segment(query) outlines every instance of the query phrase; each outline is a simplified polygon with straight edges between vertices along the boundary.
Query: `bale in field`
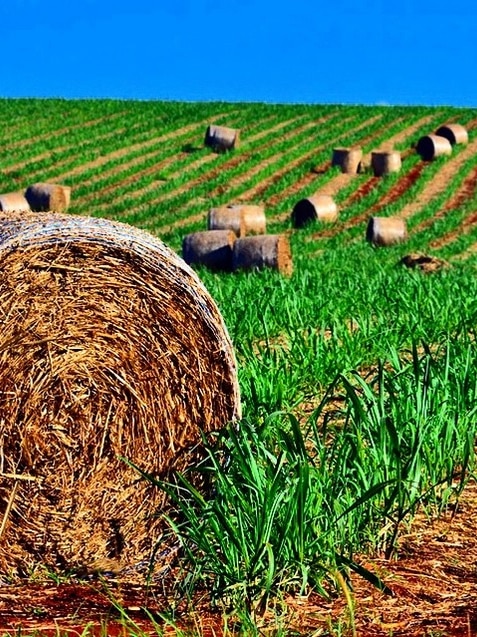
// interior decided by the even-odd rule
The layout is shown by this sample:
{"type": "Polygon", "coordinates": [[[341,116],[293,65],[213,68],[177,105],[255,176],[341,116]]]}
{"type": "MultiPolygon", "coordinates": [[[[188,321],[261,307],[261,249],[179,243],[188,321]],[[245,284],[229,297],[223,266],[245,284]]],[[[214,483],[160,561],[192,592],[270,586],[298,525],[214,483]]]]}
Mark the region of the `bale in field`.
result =
{"type": "Polygon", "coordinates": [[[323,222],[334,222],[338,217],[338,208],[333,198],[329,195],[315,195],[308,198],[302,199],[297,202],[294,206],[291,217],[293,228],[301,228],[309,223],[317,220],[323,222]]]}
{"type": "Polygon", "coordinates": [[[464,126],[460,124],[456,123],[449,123],[451,124],[446,124],[438,128],[435,133],[438,136],[444,137],[449,141],[451,145],[460,144],[468,144],[468,133],[464,126]]]}
{"type": "Polygon", "coordinates": [[[407,238],[407,229],[405,219],[398,217],[371,217],[368,222],[366,234],[366,240],[371,243],[377,246],[387,246],[402,242],[407,238]]]}
{"type": "Polygon", "coordinates": [[[25,197],[29,204],[32,211],[39,212],[51,211],[60,212],[65,212],[69,207],[71,196],[71,188],[63,185],[46,183],[35,183],[27,188],[25,192],[25,197]]]}
{"type": "Polygon", "coordinates": [[[236,239],[236,235],[233,230],[208,230],[189,234],[184,237],[182,244],[182,255],[185,262],[190,265],[203,265],[211,269],[216,270],[230,271],[232,263],[232,252],[234,243],[236,239]]]}
{"type": "Polygon", "coordinates": [[[210,209],[208,215],[208,230],[222,230],[229,229],[233,230],[237,237],[253,234],[262,234],[266,233],[266,219],[264,206],[244,204],[237,204],[210,209]]]}
{"type": "Polygon", "coordinates": [[[0,195],[0,212],[26,212],[30,211],[30,207],[28,202],[22,192],[13,192],[9,193],[5,193],[0,195]]]}
{"type": "Polygon", "coordinates": [[[238,147],[240,134],[239,130],[223,126],[213,125],[209,125],[206,130],[204,145],[211,148],[217,152],[222,152],[233,149],[238,147]]]}
{"type": "Polygon", "coordinates": [[[421,156],[424,161],[431,161],[437,157],[444,156],[452,154],[452,145],[447,138],[431,134],[421,137],[418,141],[416,148],[417,152],[421,156]]]}
{"type": "Polygon", "coordinates": [[[0,537],[0,572],[26,574],[39,562],[51,569],[92,569],[105,562],[134,568],[154,552],[166,496],[121,459],[126,458],[151,475],[167,479],[173,470],[184,470],[197,456],[202,431],[206,434],[241,416],[235,357],[229,337],[218,308],[195,273],[177,255],[152,235],[120,223],[69,215],[30,215],[0,216],[0,308],[2,327],[0,334],[0,537]]]}
{"type": "Polygon", "coordinates": [[[402,166],[401,155],[398,151],[377,150],[371,153],[371,165],[375,176],[382,176],[400,171],[402,166]]]}
{"type": "Polygon", "coordinates": [[[363,153],[361,148],[358,147],[354,148],[337,148],[333,149],[331,165],[333,166],[340,166],[342,174],[343,173],[355,174],[359,172],[361,162],[363,158],[363,153]]]}
{"type": "Polygon", "coordinates": [[[232,258],[232,269],[235,271],[239,270],[271,268],[277,270],[282,274],[289,276],[292,274],[293,267],[291,251],[289,241],[287,235],[257,235],[237,239],[234,244],[232,258]]]}

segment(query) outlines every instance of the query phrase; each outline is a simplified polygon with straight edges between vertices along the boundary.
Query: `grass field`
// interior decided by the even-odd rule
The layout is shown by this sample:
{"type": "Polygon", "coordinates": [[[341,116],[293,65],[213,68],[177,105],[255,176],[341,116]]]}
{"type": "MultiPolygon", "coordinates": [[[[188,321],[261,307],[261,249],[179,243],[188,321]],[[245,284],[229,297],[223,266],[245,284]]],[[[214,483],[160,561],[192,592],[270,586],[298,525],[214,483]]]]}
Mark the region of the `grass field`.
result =
{"type": "MultiPolygon", "coordinates": [[[[477,319],[477,118],[475,110],[440,107],[287,106],[256,104],[35,100],[0,100],[0,193],[20,190],[37,181],[59,182],[72,187],[70,213],[106,217],[148,229],[180,254],[183,235],[205,228],[209,208],[238,201],[265,205],[269,233],[288,233],[295,271],[288,279],[273,271],[224,273],[197,270],[221,311],[237,352],[244,418],[239,429],[227,427],[211,448],[206,470],[214,477],[214,498],[205,500],[186,480],[172,494],[181,512],[180,522],[171,522],[183,546],[185,555],[175,591],[182,598],[206,591],[211,605],[224,614],[232,609],[242,618],[242,634],[260,634],[260,619],[288,595],[317,595],[328,601],[337,593],[352,615],[351,574],[389,593],[387,582],[373,566],[373,560],[399,560],[415,515],[434,519],[448,511],[469,487],[475,467],[477,375],[476,331],[477,319]],[[343,175],[329,165],[333,147],[359,145],[366,153],[387,144],[403,152],[401,172],[378,179],[369,170],[357,175],[343,175]],[[469,144],[453,146],[452,155],[424,163],[413,147],[420,137],[453,120],[469,130],[469,144]],[[293,229],[289,217],[296,201],[319,192],[332,193],[340,209],[338,222],[293,229]],[[371,215],[405,217],[410,235],[406,243],[378,249],[365,241],[366,224],[371,215]],[[217,155],[202,145],[209,122],[241,128],[241,145],[234,151],[217,155]],[[400,265],[401,258],[414,251],[445,260],[445,268],[430,274],[400,265]],[[217,459],[224,452],[229,458],[225,469],[217,459]]],[[[316,624],[316,634],[342,634],[355,628],[353,616],[347,626],[316,624]]],[[[407,632],[371,632],[365,634],[412,634],[407,632]]],[[[275,634],[293,634],[280,627],[275,634]]]]}

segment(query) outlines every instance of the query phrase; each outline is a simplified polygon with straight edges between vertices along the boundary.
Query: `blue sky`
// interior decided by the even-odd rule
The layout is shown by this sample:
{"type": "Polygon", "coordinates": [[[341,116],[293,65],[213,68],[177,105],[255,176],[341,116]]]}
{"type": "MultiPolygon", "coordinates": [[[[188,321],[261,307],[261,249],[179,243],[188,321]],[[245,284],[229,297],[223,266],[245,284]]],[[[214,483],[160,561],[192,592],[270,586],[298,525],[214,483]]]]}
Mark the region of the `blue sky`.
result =
{"type": "Polygon", "coordinates": [[[432,105],[477,106],[477,4],[469,0],[437,1],[420,0],[354,2],[350,0],[309,1],[303,0],[139,0],[0,0],[1,49],[0,97],[47,97],[251,101],[286,103],[423,104],[432,105]]]}

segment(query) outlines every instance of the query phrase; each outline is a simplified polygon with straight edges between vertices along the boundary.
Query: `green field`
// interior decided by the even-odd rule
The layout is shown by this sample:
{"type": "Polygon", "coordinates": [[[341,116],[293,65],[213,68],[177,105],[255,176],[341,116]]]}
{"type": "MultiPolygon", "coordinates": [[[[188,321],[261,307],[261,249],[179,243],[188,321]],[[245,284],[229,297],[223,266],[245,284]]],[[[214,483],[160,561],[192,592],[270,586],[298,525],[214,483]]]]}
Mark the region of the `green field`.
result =
{"type": "Polygon", "coordinates": [[[401,536],[419,510],[437,516],[459,497],[474,473],[477,399],[477,353],[475,342],[477,319],[477,118],[475,110],[440,107],[321,106],[212,103],[34,100],[0,100],[0,192],[20,191],[36,181],[58,182],[72,187],[70,213],[111,218],[149,230],[180,254],[184,235],[205,228],[209,208],[239,201],[265,205],[268,233],[289,233],[294,267],[291,278],[273,271],[217,273],[201,268],[196,271],[222,311],[238,360],[244,419],[238,431],[230,426],[217,439],[218,450],[229,456],[225,472],[214,447],[207,468],[215,480],[214,498],[205,500],[186,483],[176,498],[183,517],[176,530],[185,546],[182,578],[176,587],[180,596],[205,588],[216,606],[238,611],[249,630],[262,610],[289,592],[304,594],[313,589],[325,597],[338,589],[342,595],[350,571],[385,589],[386,583],[362,563],[363,555],[398,556],[401,536]],[[378,179],[368,169],[334,186],[339,170],[329,166],[333,147],[359,145],[367,153],[389,142],[404,154],[401,172],[378,179]],[[333,186],[340,218],[332,224],[313,223],[297,231],[289,219],[295,202],[333,186]],[[450,120],[464,125],[469,131],[469,144],[454,146],[451,155],[424,163],[415,150],[417,140],[450,120]],[[369,216],[405,216],[410,237],[402,244],[376,249],[364,239],[369,216]],[[208,122],[241,129],[241,145],[235,150],[217,155],[202,144],[208,122]],[[444,259],[447,266],[431,274],[402,266],[399,260],[413,251],[444,259]]]}

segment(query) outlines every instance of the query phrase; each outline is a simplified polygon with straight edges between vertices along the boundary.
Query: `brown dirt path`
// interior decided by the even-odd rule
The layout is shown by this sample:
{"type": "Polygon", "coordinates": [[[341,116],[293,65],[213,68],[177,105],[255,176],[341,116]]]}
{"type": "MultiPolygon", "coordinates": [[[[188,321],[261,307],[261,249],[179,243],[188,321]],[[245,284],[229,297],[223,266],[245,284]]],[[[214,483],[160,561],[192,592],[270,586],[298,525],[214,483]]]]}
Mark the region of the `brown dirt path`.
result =
{"type": "MultiPolygon", "coordinates": [[[[477,516],[477,485],[472,481],[466,486],[457,506],[450,506],[440,519],[430,519],[423,513],[418,514],[399,541],[397,553],[392,559],[374,558],[357,558],[359,562],[380,577],[392,594],[386,595],[355,574],[350,575],[353,590],[349,591],[354,611],[354,623],[351,618],[344,594],[327,600],[313,593],[306,596],[286,597],[276,610],[272,608],[256,621],[261,635],[279,633],[278,617],[287,634],[306,636],[330,634],[353,635],[368,637],[419,637],[435,635],[441,637],[473,637],[477,632],[477,572],[477,536],[474,529],[477,516]]],[[[91,635],[105,635],[104,622],[108,622],[108,635],[122,637],[129,633],[113,622],[119,618],[111,599],[116,599],[131,619],[147,633],[158,635],[144,608],[148,608],[152,615],[166,607],[171,585],[166,579],[160,586],[151,588],[94,582],[90,584],[75,583],[55,585],[51,582],[35,583],[28,582],[0,585],[0,629],[11,634],[38,631],[51,637],[66,633],[80,635],[87,624],[91,624],[91,635]]],[[[195,612],[184,614],[183,606],[178,606],[177,617],[183,628],[195,626],[197,634],[206,637],[224,637],[224,617],[208,605],[206,594],[195,604],[195,612]]],[[[229,616],[226,622],[229,628],[228,637],[238,633],[233,633],[233,618],[229,616]]],[[[166,626],[164,634],[171,637],[177,633],[166,626]]]]}

